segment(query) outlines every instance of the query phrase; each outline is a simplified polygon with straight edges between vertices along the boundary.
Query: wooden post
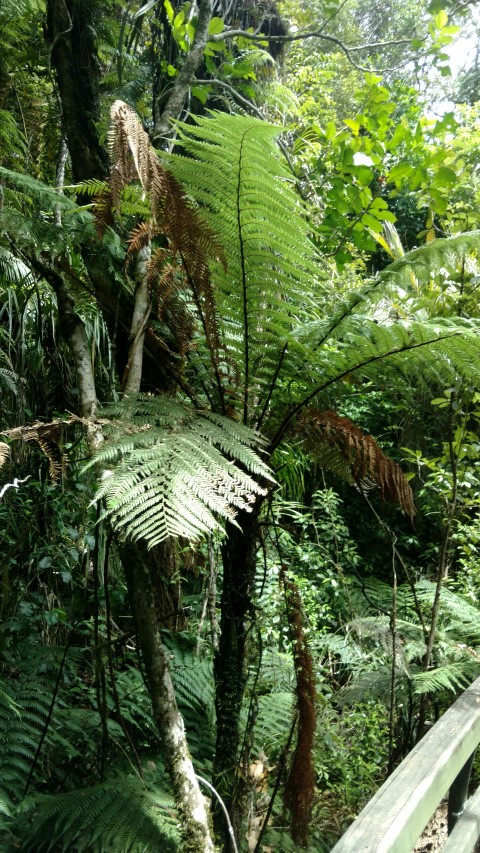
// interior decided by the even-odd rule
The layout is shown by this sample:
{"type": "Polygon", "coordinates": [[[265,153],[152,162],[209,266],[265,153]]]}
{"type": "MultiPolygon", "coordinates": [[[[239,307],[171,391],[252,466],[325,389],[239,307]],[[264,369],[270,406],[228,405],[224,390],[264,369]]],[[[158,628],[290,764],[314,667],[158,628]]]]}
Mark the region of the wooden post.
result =
{"type": "Polygon", "coordinates": [[[458,820],[442,849],[442,853],[471,853],[480,835],[480,787],[467,803],[465,808],[461,816],[458,820]]]}
{"type": "Polygon", "coordinates": [[[464,810],[468,795],[468,789],[471,771],[475,755],[474,751],[454,780],[449,790],[448,809],[448,834],[450,835],[454,827],[464,810]]]}
{"type": "Polygon", "coordinates": [[[432,814],[480,742],[480,677],[458,699],[415,747],[365,807],[357,819],[334,847],[331,853],[410,853],[432,814]]]}

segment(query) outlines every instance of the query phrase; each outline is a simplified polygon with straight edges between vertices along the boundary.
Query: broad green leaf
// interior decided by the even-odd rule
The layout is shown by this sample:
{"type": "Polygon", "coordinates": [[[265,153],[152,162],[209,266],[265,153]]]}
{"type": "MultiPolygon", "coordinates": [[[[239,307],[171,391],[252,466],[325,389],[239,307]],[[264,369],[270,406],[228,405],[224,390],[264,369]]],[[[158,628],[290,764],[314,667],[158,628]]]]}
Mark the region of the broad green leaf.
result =
{"type": "Polygon", "coordinates": [[[223,20],[218,17],[212,17],[208,29],[208,35],[216,35],[220,33],[225,29],[223,20]]]}
{"type": "Polygon", "coordinates": [[[397,183],[402,182],[412,174],[414,170],[410,164],[403,162],[399,162],[401,163],[396,164],[386,176],[389,183],[397,183]]]}
{"type": "Polygon", "coordinates": [[[194,86],[191,90],[192,95],[200,101],[204,106],[208,100],[208,96],[211,90],[211,87],[205,86],[194,86]]]}
{"type": "Polygon", "coordinates": [[[345,124],[352,130],[354,134],[358,134],[359,130],[360,130],[360,126],[359,122],[353,119],[344,119],[344,124],[345,124]]]}
{"type": "Polygon", "coordinates": [[[434,186],[444,186],[448,187],[456,183],[457,179],[456,172],[451,168],[447,166],[442,166],[438,171],[434,177],[433,182],[434,186]]]}
{"type": "Polygon", "coordinates": [[[331,141],[335,135],[336,133],[336,126],[334,121],[329,121],[326,126],[325,133],[325,134],[327,141],[331,141]]]}
{"type": "Polygon", "coordinates": [[[434,22],[436,27],[441,30],[447,25],[448,21],[448,16],[447,12],[442,8],[434,17],[434,22]]]}

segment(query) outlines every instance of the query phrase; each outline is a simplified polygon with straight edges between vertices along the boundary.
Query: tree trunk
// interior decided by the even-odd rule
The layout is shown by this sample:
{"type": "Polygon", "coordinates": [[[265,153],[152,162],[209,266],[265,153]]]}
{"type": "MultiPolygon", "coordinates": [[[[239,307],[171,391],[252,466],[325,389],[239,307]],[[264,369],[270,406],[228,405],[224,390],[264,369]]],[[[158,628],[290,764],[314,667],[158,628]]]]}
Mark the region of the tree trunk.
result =
{"type": "Polygon", "coordinates": [[[148,280],[148,267],[151,257],[151,245],[150,240],[147,245],[141,248],[137,253],[135,271],[136,286],[130,333],[130,345],[128,359],[123,378],[123,394],[136,393],[140,391],[143,368],[144,342],[147,326],[151,311],[151,303],[148,280]]]}
{"type": "Polygon", "coordinates": [[[108,164],[105,150],[100,146],[96,122],[99,116],[98,95],[99,65],[94,42],[95,24],[95,14],[99,15],[100,5],[87,0],[48,0],[47,11],[48,38],[50,43],[50,63],[55,67],[62,109],[62,120],[71,158],[74,181],[101,178],[108,174],[108,164]]]}
{"type": "Polygon", "coordinates": [[[208,812],[205,800],[201,793],[188,750],[183,720],[177,705],[166,654],[162,642],[156,614],[154,593],[149,570],[137,552],[123,545],[122,556],[128,586],[130,602],[141,648],[152,701],[154,718],[161,736],[164,757],[173,785],[175,797],[182,815],[182,853],[214,853],[214,847],[209,827],[208,812]]]}
{"type": "MultiPolygon", "coordinates": [[[[217,735],[213,779],[213,783],[228,806],[236,838],[239,834],[243,806],[236,801],[236,780],[239,756],[240,736],[240,713],[247,677],[247,639],[253,619],[252,606],[255,578],[257,525],[260,506],[258,503],[252,513],[240,512],[237,517],[241,530],[229,524],[226,539],[222,548],[223,576],[221,598],[221,614],[219,647],[215,659],[214,669],[216,685],[217,735]]],[[[217,811],[215,815],[215,825],[218,835],[225,838],[226,850],[230,850],[230,842],[221,813],[217,811]]]]}
{"type": "Polygon", "coordinates": [[[204,52],[208,37],[208,31],[212,15],[212,0],[200,0],[195,34],[192,45],[176,77],[170,95],[160,114],[158,105],[154,104],[154,126],[153,144],[157,147],[162,147],[164,140],[170,138],[175,131],[172,121],[180,118],[183,109],[195,74],[204,57],[204,52]]]}
{"type": "Polygon", "coordinates": [[[175,539],[169,538],[149,550],[145,543],[140,542],[129,544],[129,548],[137,550],[149,569],[153,592],[157,622],[160,628],[165,628],[173,632],[177,632],[185,629],[185,616],[182,603],[179,565],[177,543],[175,539]]]}

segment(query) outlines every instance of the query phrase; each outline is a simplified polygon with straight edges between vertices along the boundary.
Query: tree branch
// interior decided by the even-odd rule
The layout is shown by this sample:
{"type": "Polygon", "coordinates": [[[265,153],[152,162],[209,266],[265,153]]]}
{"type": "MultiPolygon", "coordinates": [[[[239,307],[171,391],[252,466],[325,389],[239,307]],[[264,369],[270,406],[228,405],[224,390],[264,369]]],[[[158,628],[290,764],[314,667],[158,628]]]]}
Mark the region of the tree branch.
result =
{"type": "MultiPolygon", "coordinates": [[[[186,99],[195,73],[203,59],[206,42],[213,37],[208,35],[208,30],[212,14],[212,0],[200,0],[198,19],[195,34],[191,48],[185,59],[184,63],[176,78],[171,92],[161,113],[155,121],[153,143],[158,149],[173,134],[172,121],[180,117],[186,99]]],[[[158,113],[158,100],[155,108],[158,113]]]]}
{"type": "MultiPolygon", "coordinates": [[[[358,70],[371,73],[372,69],[360,65],[352,58],[351,54],[357,52],[373,50],[394,46],[400,46],[406,44],[411,44],[411,38],[368,43],[361,45],[346,45],[339,39],[331,35],[326,34],[321,30],[317,30],[304,33],[293,33],[290,35],[282,35],[270,36],[259,33],[252,33],[242,30],[226,30],[221,33],[209,36],[209,40],[215,42],[219,42],[229,38],[241,37],[247,39],[258,42],[262,41],[282,43],[286,43],[313,38],[318,38],[336,45],[345,55],[350,63],[358,70]]],[[[384,72],[391,69],[383,69],[384,72]]]]}

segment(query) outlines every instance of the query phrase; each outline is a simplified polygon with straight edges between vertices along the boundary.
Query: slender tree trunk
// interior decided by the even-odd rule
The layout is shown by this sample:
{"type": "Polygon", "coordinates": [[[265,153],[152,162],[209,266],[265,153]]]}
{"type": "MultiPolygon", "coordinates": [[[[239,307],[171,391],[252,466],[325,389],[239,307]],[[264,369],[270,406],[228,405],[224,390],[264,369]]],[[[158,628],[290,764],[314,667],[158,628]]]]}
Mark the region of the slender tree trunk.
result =
{"type": "Polygon", "coordinates": [[[173,685],[156,615],[155,598],[149,570],[137,552],[124,546],[122,550],[122,559],[126,574],[130,601],[142,651],[146,674],[152,699],[154,718],[162,737],[163,754],[173,785],[175,797],[182,814],[182,853],[215,853],[209,826],[208,810],[205,799],[201,793],[188,750],[183,720],[177,706],[173,685]]]}
{"type": "MultiPolygon", "coordinates": [[[[127,573],[132,610],[136,618],[139,637],[149,681],[152,703],[176,797],[184,818],[183,827],[185,853],[213,853],[207,807],[198,785],[189,755],[183,722],[177,706],[159,629],[162,624],[170,625],[166,615],[178,622],[179,596],[170,594],[179,590],[176,577],[175,543],[169,542],[160,547],[155,554],[147,553],[143,546],[130,544],[124,548],[124,565],[127,573]]],[[[95,47],[95,17],[101,13],[101,4],[93,0],[47,0],[48,39],[50,48],[49,63],[56,73],[62,109],[62,117],[75,181],[105,178],[108,173],[108,161],[98,135],[98,59],[95,47]]],[[[108,322],[117,317],[122,327],[130,330],[130,349],[124,387],[129,394],[139,392],[143,366],[144,342],[149,311],[146,272],[148,251],[139,258],[137,284],[133,314],[129,314],[130,304],[118,303],[118,286],[99,253],[85,249],[84,258],[98,300],[108,322]]],[[[70,344],[78,378],[82,413],[89,418],[94,414],[96,406],[95,384],[83,324],[75,313],[73,300],[67,290],[56,288],[65,336],[70,344]]],[[[185,76],[191,77],[201,58],[211,15],[211,0],[202,0],[202,10],[192,51],[186,58],[185,76]],[[188,70],[195,58],[195,68],[188,70]]],[[[161,346],[152,338],[149,343],[154,352],[156,378],[164,369],[166,357],[161,346]]],[[[169,100],[169,114],[159,129],[170,128],[170,117],[177,115],[177,100],[169,100]]]]}
{"type": "Polygon", "coordinates": [[[138,393],[140,389],[143,365],[144,343],[146,330],[151,311],[151,304],[148,281],[148,266],[151,256],[151,246],[150,242],[137,252],[135,274],[136,286],[132,319],[130,333],[130,345],[128,359],[123,380],[123,390],[125,394],[138,393]]]}
{"type": "Polygon", "coordinates": [[[80,405],[80,411],[83,417],[90,418],[96,416],[97,402],[95,380],[90,350],[83,322],[76,312],[74,300],[65,282],[59,278],[57,284],[56,290],[60,329],[62,334],[69,344],[72,354],[78,381],[80,405]]]}
{"type": "Polygon", "coordinates": [[[172,120],[180,118],[183,109],[196,71],[203,59],[205,47],[208,39],[208,30],[212,15],[212,0],[200,0],[195,34],[191,48],[186,57],[182,67],[175,78],[171,93],[160,114],[158,104],[154,104],[154,129],[153,142],[157,147],[161,147],[165,139],[171,137],[174,132],[172,120]]]}
{"type": "MultiPolygon", "coordinates": [[[[216,686],[217,735],[213,780],[214,785],[226,803],[229,811],[235,833],[238,839],[242,814],[242,805],[236,801],[236,781],[241,733],[240,728],[240,713],[247,677],[247,643],[250,627],[253,620],[252,601],[255,580],[257,525],[260,506],[258,503],[252,513],[241,512],[237,517],[241,530],[229,524],[226,539],[222,548],[223,575],[221,601],[220,639],[214,667],[216,686]]],[[[226,850],[230,850],[230,843],[221,814],[218,810],[215,814],[215,824],[218,835],[225,838],[226,850]]]]}

